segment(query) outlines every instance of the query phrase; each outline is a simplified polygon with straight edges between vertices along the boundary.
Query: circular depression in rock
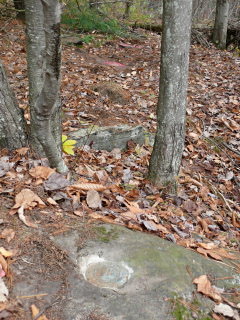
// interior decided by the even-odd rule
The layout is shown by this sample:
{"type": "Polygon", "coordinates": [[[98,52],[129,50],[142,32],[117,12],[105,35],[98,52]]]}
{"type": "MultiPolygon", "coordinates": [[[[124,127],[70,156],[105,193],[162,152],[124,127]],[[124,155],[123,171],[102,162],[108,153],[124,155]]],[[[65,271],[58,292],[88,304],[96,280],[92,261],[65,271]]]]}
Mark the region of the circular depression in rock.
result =
{"type": "Polygon", "coordinates": [[[124,263],[122,262],[118,262],[108,261],[104,259],[98,258],[93,261],[92,256],[89,262],[85,260],[82,266],[82,272],[86,280],[92,284],[99,287],[113,289],[117,290],[123,287],[127,282],[131,276],[133,270],[124,263]]]}

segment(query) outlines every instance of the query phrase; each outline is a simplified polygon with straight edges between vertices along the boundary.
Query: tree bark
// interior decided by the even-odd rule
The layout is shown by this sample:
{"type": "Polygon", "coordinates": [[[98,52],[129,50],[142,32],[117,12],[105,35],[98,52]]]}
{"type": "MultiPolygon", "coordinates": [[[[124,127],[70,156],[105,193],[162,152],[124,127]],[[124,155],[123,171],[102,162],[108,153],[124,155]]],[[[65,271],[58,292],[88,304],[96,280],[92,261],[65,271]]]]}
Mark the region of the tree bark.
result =
{"type": "Polygon", "coordinates": [[[129,17],[131,5],[133,4],[133,1],[131,0],[126,0],[125,5],[125,11],[123,17],[124,19],[128,19],[129,17]]]}
{"type": "Polygon", "coordinates": [[[27,139],[25,129],[26,128],[23,114],[23,110],[18,107],[18,103],[12,90],[9,85],[5,71],[0,60],[0,148],[6,148],[12,150],[18,148],[23,147],[27,145],[27,139]]]}
{"type": "Polygon", "coordinates": [[[219,49],[225,49],[226,47],[227,33],[228,24],[229,8],[229,0],[217,0],[216,7],[215,23],[214,27],[213,36],[213,41],[219,49]]]}
{"type": "Polygon", "coordinates": [[[176,178],[179,172],[184,145],[185,133],[185,125],[186,103],[188,75],[189,55],[191,25],[192,1],[186,0],[165,0],[163,4],[163,30],[161,48],[161,62],[160,81],[159,96],[157,110],[157,124],[158,124],[153,151],[151,155],[149,170],[149,178],[153,184],[159,187],[172,185],[175,189],[176,183],[176,178]]]}
{"type": "Polygon", "coordinates": [[[60,33],[60,24],[61,8],[58,0],[25,0],[26,18],[27,54],[29,85],[29,97],[31,120],[31,144],[33,149],[38,155],[44,153],[48,159],[51,167],[56,167],[59,172],[66,172],[67,168],[63,161],[61,153],[61,107],[59,95],[60,85],[60,72],[61,56],[60,33]]]}

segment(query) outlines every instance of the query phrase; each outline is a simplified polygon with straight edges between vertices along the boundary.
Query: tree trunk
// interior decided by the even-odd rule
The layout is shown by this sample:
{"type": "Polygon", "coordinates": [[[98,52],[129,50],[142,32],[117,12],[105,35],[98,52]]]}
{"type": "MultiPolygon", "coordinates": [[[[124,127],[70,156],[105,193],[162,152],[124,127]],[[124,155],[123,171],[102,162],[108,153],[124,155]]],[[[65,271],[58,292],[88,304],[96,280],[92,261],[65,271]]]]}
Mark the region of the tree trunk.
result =
{"type": "Polygon", "coordinates": [[[163,29],[161,49],[161,62],[160,81],[159,96],[157,110],[157,120],[158,126],[149,168],[149,178],[155,185],[160,187],[170,185],[175,188],[176,184],[176,177],[179,172],[183,149],[184,149],[186,101],[188,76],[189,54],[191,27],[191,23],[192,1],[186,0],[165,0],[163,7],[163,29]]]}
{"type": "Polygon", "coordinates": [[[229,0],[217,0],[216,7],[215,23],[214,27],[213,36],[213,41],[217,46],[220,49],[225,49],[226,47],[227,33],[228,22],[229,8],[229,0]]]}
{"type": "Polygon", "coordinates": [[[132,0],[126,0],[125,5],[125,11],[123,17],[123,19],[128,19],[129,17],[130,12],[130,8],[132,4],[132,0]]]}
{"type": "Polygon", "coordinates": [[[16,17],[16,18],[21,20],[24,21],[25,21],[25,9],[24,0],[13,0],[14,6],[17,12],[16,17]]]}
{"type": "Polygon", "coordinates": [[[59,95],[60,83],[61,45],[60,44],[60,22],[61,10],[59,0],[25,0],[26,18],[27,54],[29,85],[31,124],[31,144],[33,149],[38,155],[44,153],[48,159],[51,166],[56,167],[59,172],[64,172],[68,170],[62,159],[61,150],[61,108],[59,95]]]}
{"type": "Polygon", "coordinates": [[[25,123],[23,115],[23,111],[18,107],[18,103],[12,90],[9,85],[5,71],[3,66],[0,61],[0,148],[6,148],[11,150],[25,146],[27,145],[27,140],[25,130],[25,123]]]}

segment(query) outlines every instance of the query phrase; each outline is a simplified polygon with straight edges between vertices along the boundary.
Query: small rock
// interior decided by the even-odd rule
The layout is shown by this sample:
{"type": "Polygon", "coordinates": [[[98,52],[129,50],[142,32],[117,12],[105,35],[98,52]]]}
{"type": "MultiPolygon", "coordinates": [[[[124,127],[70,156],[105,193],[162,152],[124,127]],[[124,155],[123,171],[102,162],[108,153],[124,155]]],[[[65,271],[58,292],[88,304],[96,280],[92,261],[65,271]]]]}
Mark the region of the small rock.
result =
{"type": "Polygon", "coordinates": [[[87,192],[87,196],[86,201],[89,207],[93,209],[96,209],[101,207],[101,199],[99,194],[98,191],[94,190],[90,190],[87,192]]]}
{"type": "Polygon", "coordinates": [[[229,305],[221,303],[220,304],[215,306],[214,308],[214,312],[217,313],[221,314],[225,316],[232,317],[234,316],[234,312],[232,308],[229,305]]]}

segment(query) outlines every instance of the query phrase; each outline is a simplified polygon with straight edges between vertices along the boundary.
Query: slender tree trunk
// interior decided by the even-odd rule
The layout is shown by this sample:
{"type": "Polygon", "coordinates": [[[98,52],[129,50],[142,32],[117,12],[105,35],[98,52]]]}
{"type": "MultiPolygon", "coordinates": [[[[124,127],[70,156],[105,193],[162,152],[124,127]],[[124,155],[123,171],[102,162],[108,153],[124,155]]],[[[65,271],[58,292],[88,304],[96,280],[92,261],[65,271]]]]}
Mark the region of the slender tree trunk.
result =
{"type": "Polygon", "coordinates": [[[12,90],[9,85],[5,71],[0,60],[0,148],[7,148],[11,150],[22,147],[27,145],[27,139],[25,129],[26,128],[22,110],[18,107],[18,103],[12,90]]]}
{"type": "Polygon", "coordinates": [[[60,42],[60,21],[61,11],[59,0],[25,0],[26,18],[27,54],[30,102],[31,124],[31,144],[34,151],[38,154],[44,153],[47,157],[52,167],[56,167],[59,172],[65,172],[67,169],[62,159],[61,150],[61,108],[59,96],[60,82],[61,49],[60,42]]]}
{"type": "Polygon", "coordinates": [[[126,0],[125,7],[125,11],[123,17],[124,19],[128,19],[129,17],[130,12],[130,8],[132,4],[132,0],[126,0]]]}
{"type": "Polygon", "coordinates": [[[161,49],[161,60],[160,83],[159,96],[157,110],[157,120],[158,126],[149,168],[149,178],[155,185],[160,187],[170,185],[176,186],[176,178],[179,172],[183,149],[184,149],[186,101],[188,76],[189,54],[191,23],[192,1],[188,0],[165,0],[163,4],[163,29],[161,49]]]}
{"type": "Polygon", "coordinates": [[[221,49],[225,49],[226,47],[227,33],[228,24],[229,8],[229,0],[217,0],[216,7],[216,12],[214,29],[213,34],[213,41],[217,46],[217,47],[221,49]]]}
{"type": "Polygon", "coordinates": [[[21,20],[24,21],[25,21],[25,9],[24,0],[13,0],[14,6],[17,11],[17,13],[16,18],[21,20]]]}

